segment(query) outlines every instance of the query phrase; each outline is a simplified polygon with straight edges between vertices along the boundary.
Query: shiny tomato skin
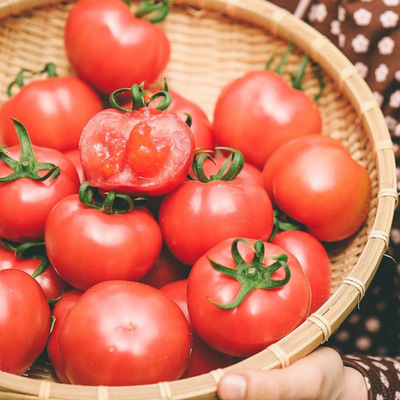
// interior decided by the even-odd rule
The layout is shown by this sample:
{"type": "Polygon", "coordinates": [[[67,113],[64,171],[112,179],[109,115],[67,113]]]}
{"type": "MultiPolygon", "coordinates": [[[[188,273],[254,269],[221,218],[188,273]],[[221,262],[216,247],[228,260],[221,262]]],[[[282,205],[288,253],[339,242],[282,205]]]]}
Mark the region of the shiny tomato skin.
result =
{"type": "MultiPolygon", "coordinates": [[[[52,300],[57,298],[69,287],[60,277],[56,272],[50,263],[45,270],[37,276],[35,278],[44,291],[48,300],[52,300]]],[[[0,271],[6,269],[12,268],[21,270],[32,276],[41,263],[40,260],[31,258],[23,259],[19,258],[11,251],[0,245],[0,271]]]]}
{"type": "Polygon", "coordinates": [[[34,81],[21,88],[19,92],[2,104],[0,108],[0,137],[3,137],[6,145],[11,146],[18,144],[18,138],[11,118],[15,118],[24,124],[29,133],[31,141],[36,146],[53,148],[62,152],[78,147],[79,140],[82,129],[89,119],[103,108],[103,104],[95,90],[79,78],[71,76],[57,77],[34,81]]]}
{"type": "Polygon", "coordinates": [[[306,226],[307,230],[322,242],[333,242],[343,240],[356,233],[366,219],[369,210],[371,195],[371,183],[367,170],[355,160],[341,142],[331,137],[318,135],[313,135],[295,139],[278,149],[265,164],[263,171],[264,187],[269,194],[272,201],[283,213],[306,226]]]}
{"type": "Polygon", "coordinates": [[[74,70],[78,76],[91,84],[99,90],[108,94],[115,90],[146,82],[154,82],[160,75],[168,64],[170,56],[170,42],[162,29],[146,20],[134,16],[132,11],[123,1],[107,0],[85,0],[77,2],[70,12],[66,21],[64,40],[67,57],[74,70]]]}
{"type": "Polygon", "coordinates": [[[157,289],[137,282],[119,281],[110,281],[97,284],[88,290],[81,296],[65,318],[61,328],[59,340],[61,355],[64,363],[66,376],[72,384],[97,385],[106,385],[110,386],[147,384],[179,379],[185,370],[190,356],[191,342],[190,326],[180,308],[166,295],[157,289]]]}
{"type": "Polygon", "coordinates": [[[165,242],[172,254],[184,264],[191,265],[208,250],[226,238],[241,236],[257,238],[267,240],[271,233],[273,222],[273,212],[271,203],[267,194],[260,185],[250,180],[239,178],[229,181],[211,181],[207,183],[191,180],[187,180],[175,190],[164,197],[161,203],[159,215],[159,222],[165,242]]]}
{"type": "Polygon", "coordinates": [[[38,282],[26,272],[15,269],[0,270],[0,302],[1,306],[0,317],[0,370],[6,372],[19,375],[23,374],[36,360],[45,348],[50,330],[50,308],[45,294],[38,282]]]}
{"type": "Polygon", "coordinates": [[[325,248],[319,240],[309,233],[304,231],[292,230],[294,231],[285,231],[277,233],[271,242],[281,247],[295,256],[300,264],[309,281],[311,287],[312,299],[310,313],[317,311],[328,299],[330,296],[332,276],[329,256],[325,248]]]}
{"type": "Polygon", "coordinates": [[[82,165],[85,175],[91,186],[99,187],[104,190],[112,190],[132,194],[143,194],[153,196],[162,195],[174,189],[185,179],[194,156],[194,142],[193,135],[186,123],[175,114],[167,113],[146,107],[130,112],[124,112],[113,109],[107,109],[99,113],[90,120],[84,129],[80,141],[80,148],[82,165]]]}
{"type": "MultiPolygon", "coordinates": [[[[311,303],[311,292],[309,283],[299,263],[295,257],[280,247],[264,241],[265,259],[265,264],[270,266],[274,261],[269,257],[287,253],[289,267],[291,274],[289,282],[282,287],[273,289],[254,289],[238,307],[232,310],[220,309],[209,300],[222,304],[228,304],[237,296],[241,284],[234,279],[215,270],[210,263],[210,259],[229,268],[236,269],[231,252],[231,246],[233,239],[226,239],[211,249],[194,264],[188,278],[187,298],[189,313],[193,328],[203,340],[218,351],[238,357],[247,357],[255,354],[283,337],[297,327],[308,317],[311,303]]],[[[253,258],[254,254],[249,245],[240,242],[238,248],[241,255],[248,264],[253,258]]],[[[283,272],[281,268],[273,274],[274,279],[283,279],[283,272]]],[[[247,239],[254,246],[255,240],[247,239]]]]}
{"type": "MultiPolygon", "coordinates": [[[[8,182],[0,183],[0,237],[16,242],[37,241],[43,240],[44,234],[44,225],[50,211],[56,203],[66,196],[78,192],[79,184],[79,178],[76,169],[70,160],[57,150],[42,147],[32,146],[38,161],[52,163],[60,167],[60,176],[52,180],[48,179],[40,182],[27,178],[23,178],[8,182]]],[[[7,154],[13,158],[19,160],[20,148],[19,144],[7,148],[7,154]]],[[[12,171],[6,164],[0,161],[0,177],[9,176],[12,171]]]]}
{"type": "MultiPolygon", "coordinates": [[[[218,368],[224,368],[235,363],[235,358],[229,355],[220,352],[214,349],[207,344],[192,330],[192,335],[193,341],[189,364],[182,377],[183,378],[187,378],[207,373],[218,368]]],[[[180,307],[189,323],[191,325],[187,304],[187,279],[182,279],[173,281],[161,287],[160,290],[166,294],[180,307]]]]}
{"type": "Polygon", "coordinates": [[[242,152],[246,161],[258,167],[262,168],[270,154],[277,148],[288,141],[297,137],[309,134],[320,134],[322,130],[322,120],[320,112],[316,104],[308,95],[301,91],[293,89],[282,76],[268,70],[252,71],[228,83],[222,90],[217,100],[214,112],[213,129],[216,145],[236,148],[242,152]]]}
{"type": "Polygon", "coordinates": [[[62,324],[68,312],[75,304],[82,294],[83,292],[76,289],[70,289],[64,293],[61,297],[55,304],[52,311],[52,316],[55,320],[52,330],[50,334],[46,349],[53,368],[59,380],[63,383],[70,383],[64,372],[64,367],[59,348],[59,337],[62,324]]]}
{"type": "Polygon", "coordinates": [[[48,256],[59,275],[72,286],[80,290],[85,290],[97,283],[108,280],[139,280],[149,271],[160,253],[162,246],[162,237],[160,227],[149,211],[143,207],[136,209],[127,213],[110,215],[98,210],[87,207],[79,201],[78,195],[71,195],[59,202],[52,210],[46,222],[45,231],[45,243],[48,256]]]}

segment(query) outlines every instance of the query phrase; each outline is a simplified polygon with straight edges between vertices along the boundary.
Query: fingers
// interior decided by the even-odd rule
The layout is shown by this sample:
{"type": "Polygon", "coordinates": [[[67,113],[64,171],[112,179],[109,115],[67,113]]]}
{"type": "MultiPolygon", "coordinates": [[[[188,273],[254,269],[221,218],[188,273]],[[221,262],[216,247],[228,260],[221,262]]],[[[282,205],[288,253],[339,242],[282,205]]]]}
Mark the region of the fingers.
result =
{"type": "Polygon", "coordinates": [[[365,387],[361,374],[356,381],[354,373],[358,374],[356,370],[351,371],[351,386],[345,376],[346,370],[343,366],[340,356],[334,351],[328,348],[320,348],[308,356],[294,363],[287,368],[267,371],[261,370],[239,370],[227,373],[221,378],[218,387],[218,395],[223,400],[338,400],[367,398],[365,389],[365,398],[363,391],[353,383],[358,382],[365,387]]]}

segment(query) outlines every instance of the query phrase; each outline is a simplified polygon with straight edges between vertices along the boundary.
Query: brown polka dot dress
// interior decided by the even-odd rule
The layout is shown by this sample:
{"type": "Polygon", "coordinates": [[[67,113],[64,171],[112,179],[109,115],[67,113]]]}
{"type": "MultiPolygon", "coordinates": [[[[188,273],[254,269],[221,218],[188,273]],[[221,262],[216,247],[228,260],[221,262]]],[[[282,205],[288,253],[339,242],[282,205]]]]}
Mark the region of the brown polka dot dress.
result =
{"type": "MultiPolygon", "coordinates": [[[[398,177],[400,181],[400,0],[276,0],[271,2],[289,10],[295,15],[303,19],[331,40],[353,63],[369,85],[376,99],[380,104],[395,146],[398,177]]],[[[391,235],[390,246],[365,297],[328,342],[327,345],[339,351],[343,356],[344,363],[360,371],[364,376],[371,400],[400,400],[400,209],[395,214],[391,235]]]]}

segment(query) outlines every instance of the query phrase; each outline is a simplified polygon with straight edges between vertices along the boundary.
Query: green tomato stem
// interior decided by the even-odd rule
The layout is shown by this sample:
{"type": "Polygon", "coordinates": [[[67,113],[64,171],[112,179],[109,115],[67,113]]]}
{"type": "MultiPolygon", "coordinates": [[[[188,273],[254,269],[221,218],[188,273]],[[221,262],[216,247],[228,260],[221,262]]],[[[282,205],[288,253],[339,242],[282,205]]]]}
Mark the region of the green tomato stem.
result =
{"type": "Polygon", "coordinates": [[[13,121],[20,143],[20,160],[15,160],[7,155],[7,147],[0,147],[0,160],[9,166],[13,171],[10,175],[0,178],[0,182],[4,183],[13,181],[22,178],[28,178],[37,181],[43,181],[47,179],[53,180],[59,176],[60,172],[59,167],[51,163],[39,162],[38,161],[34,153],[33,148],[28,133],[23,124],[15,119],[13,121]],[[38,173],[40,171],[44,171],[49,171],[41,177],[38,173]]]}
{"type": "Polygon", "coordinates": [[[231,303],[225,304],[221,304],[209,299],[211,303],[222,309],[231,310],[239,307],[251,292],[256,289],[263,289],[267,290],[282,287],[288,283],[291,277],[291,273],[287,262],[289,257],[285,254],[279,254],[271,258],[277,260],[268,266],[264,267],[264,244],[262,240],[257,240],[253,247],[246,239],[238,238],[233,241],[231,249],[232,256],[236,266],[236,270],[217,263],[210,259],[209,261],[214,269],[221,273],[231,277],[240,283],[240,290],[236,297],[231,303]],[[238,246],[238,242],[243,242],[253,249],[254,255],[253,259],[249,265],[239,253],[238,246]],[[285,274],[284,279],[273,279],[272,276],[279,268],[284,268],[285,274]]]}

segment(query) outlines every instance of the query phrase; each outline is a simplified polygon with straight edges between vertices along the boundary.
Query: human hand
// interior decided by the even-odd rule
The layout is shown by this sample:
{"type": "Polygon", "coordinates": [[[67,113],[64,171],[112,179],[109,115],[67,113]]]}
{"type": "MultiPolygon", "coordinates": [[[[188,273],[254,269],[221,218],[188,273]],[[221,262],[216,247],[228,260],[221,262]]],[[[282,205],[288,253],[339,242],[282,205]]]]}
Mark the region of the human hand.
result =
{"type": "Polygon", "coordinates": [[[217,393],[221,400],[368,400],[367,389],[362,375],[355,369],[343,366],[342,359],[336,351],[326,347],[321,347],[302,359],[298,360],[287,368],[270,370],[247,370],[243,369],[227,372],[221,379],[218,385],[217,393]]]}

